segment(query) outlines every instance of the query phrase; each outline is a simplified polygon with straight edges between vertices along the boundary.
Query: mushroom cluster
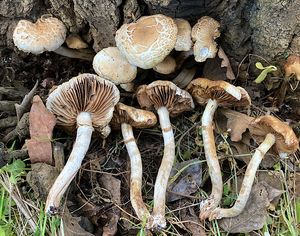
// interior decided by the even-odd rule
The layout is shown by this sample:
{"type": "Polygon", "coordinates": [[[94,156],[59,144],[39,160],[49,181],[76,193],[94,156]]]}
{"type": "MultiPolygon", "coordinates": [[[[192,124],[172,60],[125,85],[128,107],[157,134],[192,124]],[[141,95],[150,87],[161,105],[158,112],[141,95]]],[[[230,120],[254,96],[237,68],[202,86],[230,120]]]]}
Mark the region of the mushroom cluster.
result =
{"type": "MultiPolygon", "coordinates": [[[[235,204],[232,208],[226,209],[219,207],[222,196],[223,186],[221,167],[218,160],[214,136],[214,115],[218,107],[250,107],[251,99],[246,90],[222,80],[210,80],[206,78],[197,78],[188,83],[185,89],[179,87],[171,81],[163,80],[158,80],[135,87],[133,81],[137,76],[140,70],[152,69],[160,74],[171,74],[178,69],[176,62],[171,53],[175,51],[181,51],[189,55],[192,51],[196,62],[204,62],[208,58],[214,58],[219,49],[215,41],[220,35],[219,28],[221,24],[211,17],[205,16],[199,19],[193,27],[185,19],[173,19],[163,14],[142,17],[133,23],[122,25],[115,35],[116,47],[104,48],[93,57],[93,68],[98,75],[88,74],[82,74],[58,86],[48,97],[46,106],[57,117],[57,126],[71,133],[76,131],[76,139],[71,153],[65,166],[50,190],[46,204],[46,212],[52,214],[58,212],[60,201],[79,169],[88,149],[94,130],[105,138],[110,134],[111,128],[121,130],[130,161],[131,172],[130,179],[130,198],[132,206],[139,220],[147,223],[146,228],[157,231],[166,227],[165,208],[166,195],[169,178],[173,164],[176,159],[174,134],[170,118],[191,110],[195,107],[194,100],[201,106],[205,106],[201,120],[202,135],[204,150],[212,185],[211,195],[200,204],[200,219],[217,219],[237,216],[242,212],[247,202],[254,180],[256,171],[265,154],[272,148],[281,156],[293,153],[299,148],[298,139],[290,127],[273,116],[264,116],[254,119],[249,128],[252,137],[259,144],[247,168],[241,189],[235,204]],[[163,156],[154,186],[153,209],[151,214],[143,200],[142,193],[142,158],[134,137],[133,128],[147,128],[153,126],[157,123],[157,118],[153,111],[157,113],[164,144],[163,156]],[[127,91],[134,92],[140,108],[136,108],[119,102],[120,94],[117,85],[127,91]]],[[[67,30],[61,21],[54,17],[44,16],[34,24],[28,21],[21,20],[15,29],[13,37],[15,45],[21,50],[37,54],[47,51],[63,52],[74,57],[90,60],[92,55],[74,54],[74,50],[66,49],[61,45],[65,42],[67,30]]],[[[299,58],[290,58],[290,65],[285,67],[287,76],[294,74],[299,75],[299,58]]],[[[71,48],[88,47],[85,42],[72,43],[78,37],[70,36],[66,42],[71,48]]]]}

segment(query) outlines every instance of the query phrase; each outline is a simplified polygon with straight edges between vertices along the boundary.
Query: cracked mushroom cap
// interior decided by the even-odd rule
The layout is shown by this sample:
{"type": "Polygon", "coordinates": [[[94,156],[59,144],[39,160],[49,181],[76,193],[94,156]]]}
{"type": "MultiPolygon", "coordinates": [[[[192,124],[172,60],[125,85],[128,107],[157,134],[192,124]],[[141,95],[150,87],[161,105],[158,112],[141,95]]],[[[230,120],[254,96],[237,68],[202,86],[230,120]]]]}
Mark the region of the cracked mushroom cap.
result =
{"type": "Polygon", "coordinates": [[[173,83],[169,81],[161,81],[157,80],[159,81],[155,81],[148,85],[143,85],[138,88],[137,95],[137,99],[140,105],[144,109],[150,110],[153,109],[157,109],[164,106],[168,109],[170,116],[174,116],[178,115],[183,112],[191,110],[195,107],[191,95],[187,91],[183,90],[178,87],[173,83]]]}
{"type": "Polygon", "coordinates": [[[58,86],[49,96],[46,103],[46,107],[57,117],[57,125],[70,132],[74,132],[76,129],[76,121],[77,117],[80,112],[89,112],[92,116],[92,122],[94,129],[104,136],[108,135],[110,131],[108,125],[112,118],[115,104],[116,105],[120,98],[119,91],[113,83],[95,75],[85,73],[72,78],[68,81],[58,86]]]}
{"type": "Polygon", "coordinates": [[[218,80],[214,81],[203,78],[198,78],[190,82],[186,89],[194,98],[200,105],[205,105],[209,99],[217,100],[219,106],[228,107],[245,107],[251,105],[251,99],[246,90],[240,87],[237,87],[227,82],[218,80]]]}
{"type": "Polygon", "coordinates": [[[146,16],[142,17],[135,23],[126,24],[122,25],[120,29],[116,33],[115,40],[117,46],[121,52],[128,60],[132,64],[144,69],[148,69],[152,68],[159,63],[171,52],[174,47],[176,42],[177,32],[177,27],[173,19],[164,15],[158,14],[159,15],[146,16]]]}
{"type": "Polygon", "coordinates": [[[300,57],[295,55],[290,55],[287,59],[285,64],[284,65],[285,75],[286,77],[290,77],[291,75],[295,74],[296,78],[296,79],[300,81],[300,57]]]}
{"type": "Polygon", "coordinates": [[[64,43],[66,36],[66,32],[67,32],[66,28],[62,22],[58,18],[52,17],[43,16],[34,23],[26,20],[20,20],[17,25],[13,33],[13,40],[16,47],[20,50],[25,52],[29,52],[35,54],[39,54],[45,51],[53,51],[60,47],[64,43]]]}
{"type": "Polygon", "coordinates": [[[137,128],[146,128],[154,126],[157,122],[157,120],[156,115],[152,112],[140,109],[135,108],[130,106],[128,106],[122,103],[118,103],[115,107],[115,108],[111,124],[116,129],[120,127],[120,124],[125,123],[129,124],[134,127],[137,128]]]}
{"type": "Polygon", "coordinates": [[[174,19],[178,29],[177,37],[175,46],[175,50],[178,51],[188,51],[190,50],[192,46],[191,33],[191,26],[189,22],[188,21],[183,19],[177,18],[178,19],[174,19]]]}
{"type": "Polygon", "coordinates": [[[191,36],[192,36],[192,40],[195,42],[194,47],[194,52],[195,60],[198,62],[203,62],[208,58],[214,58],[217,52],[217,45],[215,41],[214,40],[220,36],[219,28],[220,26],[219,22],[208,16],[204,16],[199,19],[197,23],[193,26],[191,36]]]}
{"type": "Polygon", "coordinates": [[[268,133],[272,133],[275,137],[276,141],[275,148],[278,153],[285,153],[290,154],[296,152],[299,147],[299,142],[294,132],[291,127],[286,124],[275,117],[270,115],[265,115],[267,116],[262,116],[255,119],[250,123],[249,130],[253,138],[259,143],[263,142],[263,141],[268,133]]]}
{"type": "Polygon", "coordinates": [[[96,73],[102,77],[111,81],[115,84],[123,84],[128,83],[134,80],[136,76],[137,72],[137,67],[130,64],[126,58],[122,55],[117,47],[109,47],[103,49],[96,54],[93,60],[93,67],[96,73]]]}

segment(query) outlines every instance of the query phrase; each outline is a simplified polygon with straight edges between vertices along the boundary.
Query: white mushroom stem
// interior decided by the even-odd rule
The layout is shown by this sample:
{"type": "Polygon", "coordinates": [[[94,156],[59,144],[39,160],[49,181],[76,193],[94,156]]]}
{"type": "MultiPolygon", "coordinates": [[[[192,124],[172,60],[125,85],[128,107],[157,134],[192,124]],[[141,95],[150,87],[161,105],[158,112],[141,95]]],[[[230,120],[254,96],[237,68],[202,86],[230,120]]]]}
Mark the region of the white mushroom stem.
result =
{"type": "Polygon", "coordinates": [[[209,219],[211,220],[214,219],[218,219],[230,217],[234,217],[238,215],[242,212],[245,207],[249,197],[255,177],[256,172],[262,160],[265,155],[274,144],[275,142],[275,137],[274,135],[269,133],[264,140],[259,146],[256,150],[248,165],[242,184],[238,197],[235,202],[234,206],[228,209],[220,208],[216,208],[211,214],[209,219]]]}
{"type": "Polygon", "coordinates": [[[142,164],[141,155],[137,146],[133,133],[132,126],[126,123],[121,123],[121,129],[124,140],[130,160],[131,175],[130,178],[130,197],[131,203],[135,212],[138,217],[142,222],[147,219],[150,215],[149,211],[148,211],[146,206],[143,201],[142,196],[142,164]]]}
{"type": "Polygon", "coordinates": [[[151,216],[148,221],[147,228],[152,229],[161,229],[166,227],[165,210],[165,203],[166,193],[168,181],[175,157],[175,147],[174,136],[171,124],[169,117],[169,113],[166,107],[160,107],[157,111],[159,118],[160,124],[162,131],[164,142],[164,153],[160,167],[158,173],[155,184],[154,191],[154,202],[153,211],[151,216]]]}
{"type": "Polygon", "coordinates": [[[93,130],[92,123],[92,119],[90,113],[86,112],[81,112],[77,118],[77,134],[75,142],[71,153],[66,164],[61,172],[55,181],[49,192],[46,203],[45,209],[46,213],[52,214],[56,213],[60,203],[62,197],[69,185],[74,178],[76,174],[79,170],[81,166],[82,161],[85,156],[89,146],[93,130]]]}
{"type": "Polygon", "coordinates": [[[89,61],[93,61],[93,59],[95,55],[95,53],[91,51],[85,50],[76,50],[68,48],[61,46],[55,50],[53,51],[56,53],[63,56],[71,58],[75,58],[89,61]]]}
{"type": "Polygon", "coordinates": [[[213,209],[217,207],[221,200],[222,196],[223,184],[221,172],[216,150],[214,135],[213,128],[213,120],[214,114],[218,106],[218,104],[216,100],[209,99],[206,106],[202,116],[202,136],[204,147],[205,154],[212,184],[212,190],[211,194],[207,200],[201,205],[200,219],[204,219],[208,217],[213,209]]]}

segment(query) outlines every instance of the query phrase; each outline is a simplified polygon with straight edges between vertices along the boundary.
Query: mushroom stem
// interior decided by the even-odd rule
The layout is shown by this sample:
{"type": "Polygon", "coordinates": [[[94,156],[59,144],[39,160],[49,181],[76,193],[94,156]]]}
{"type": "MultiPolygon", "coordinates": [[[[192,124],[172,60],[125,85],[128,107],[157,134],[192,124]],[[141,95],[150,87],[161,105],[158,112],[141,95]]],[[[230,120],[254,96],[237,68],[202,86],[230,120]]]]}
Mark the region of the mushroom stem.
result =
{"type": "Polygon", "coordinates": [[[85,50],[85,51],[76,50],[68,48],[61,46],[55,50],[53,51],[56,53],[63,56],[71,58],[75,58],[89,61],[93,61],[95,54],[94,52],[85,50]]]}
{"type": "Polygon", "coordinates": [[[89,147],[91,139],[92,133],[94,129],[92,126],[92,120],[91,115],[87,112],[81,112],[77,117],[77,126],[78,124],[76,139],[71,153],[66,164],[61,172],[55,181],[49,192],[46,203],[45,210],[47,214],[53,214],[57,213],[57,208],[59,207],[60,201],[63,195],[71,182],[74,178],[76,174],[79,170],[83,159],[89,147]]]}
{"type": "Polygon", "coordinates": [[[231,208],[227,209],[221,208],[216,208],[211,214],[209,218],[210,220],[215,219],[219,219],[223,218],[234,217],[238,215],[242,212],[245,207],[249,197],[255,177],[256,172],[264,156],[273,145],[274,145],[275,141],[275,137],[273,134],[269,133],[264,140],[259,146],[256,150],[247,168],[238,197],[236,200],[235,204],[231,208]]]}
{"type": "Polygon", "coordinates": [[[202,137],[204,145],[204,149],[210,176],[212,184],[212,190],[211,194],[208,199],[203,202],[201,207],[200,218],[202,220],[206,218],[210,215],[211,211],[215,209],[221,201],[223,189],[223,184],[221,172],[216,150],[214,135],[213,130],[213,120],[214,114],[218,106],[218,104],[216,100],[209,99],[206,106],[202,116],[202,137]]]}
{"type": "Polygon", "coordinates": [[[130,158],[130,166],[131,170],[130,183],[130,197],[131,203],[136,214],[141,221],[143,221],[148,218],[150,214],[146,206],[143,201],[142,196],[142,163],[141,156],[134,137],[133,133],[132,126],[126,123],[121,123],[121,129],[125,145],[126,145],[127,151],[130,158]]]}
{"type": "Polygon", "coordinates": [[[171,124],[169,117],[169,113],[166,107],[161,107],[157,109],[157,111],[162,131],[164,142],[164,153],[160,167],[157,176],[154,189],[154,203],[152,215],[150,216],[147,224],[147,228],[152,229],[160,229],[166,227],[165,210],[165,203],[166,193],[168,181],[173,164],[175,157],[175,145],[174,136],[171,124]]]}

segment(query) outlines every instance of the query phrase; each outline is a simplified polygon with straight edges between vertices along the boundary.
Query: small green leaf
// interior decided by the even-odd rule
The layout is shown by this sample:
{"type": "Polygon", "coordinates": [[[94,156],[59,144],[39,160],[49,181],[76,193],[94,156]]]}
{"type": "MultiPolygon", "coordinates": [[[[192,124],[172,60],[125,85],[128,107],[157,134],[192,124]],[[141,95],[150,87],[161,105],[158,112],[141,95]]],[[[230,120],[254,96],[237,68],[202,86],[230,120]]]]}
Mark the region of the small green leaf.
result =
{"type": "Polygon", "coordinates": [[[300,198],[297,198],[296,201],[296,212],[297,222],[299,225],[300,221],[300,198]]]}
{"type": "Polygon", "coordinates": [[[278,68],[272,65],[265,67],[261,64],[263,63],[258,62],[255,64],[258,69],[262,70],[262,71],[258,77],[256,78],[254,82],[256,83],[260,83],[265,80],[265,79],[268,74],[269,73],[273,71],[276,71],[277,69],[278,68]]]}
{"type": "Polygon", "coordinates": [[[255,66],[257,66],[255,67],[261,70],[264,70],[265,68],[262,64],[261,62],[256,62],[255,66]]]}

